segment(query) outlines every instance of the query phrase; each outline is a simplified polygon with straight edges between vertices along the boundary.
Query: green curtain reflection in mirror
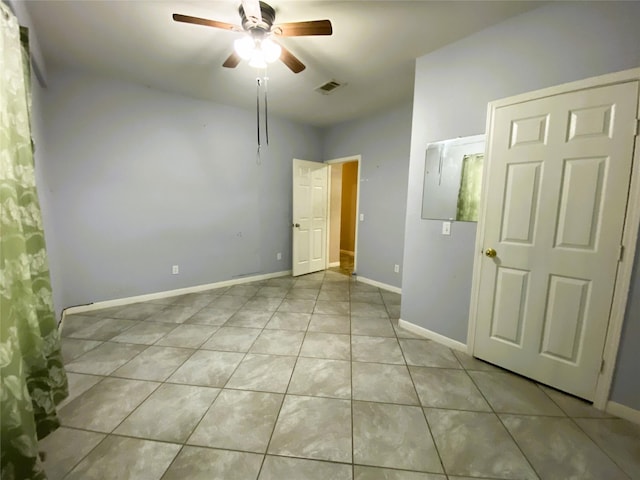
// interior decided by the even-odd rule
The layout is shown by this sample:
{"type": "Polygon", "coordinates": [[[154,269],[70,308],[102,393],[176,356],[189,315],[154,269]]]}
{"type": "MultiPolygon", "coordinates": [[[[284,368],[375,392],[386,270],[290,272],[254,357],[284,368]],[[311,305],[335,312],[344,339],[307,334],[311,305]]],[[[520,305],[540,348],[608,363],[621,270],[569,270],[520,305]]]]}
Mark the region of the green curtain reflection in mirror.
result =
{"type": "Polygon", "coordinates": [[[479,213],[479,205],[481,192],[484,154],[465,155],[463,158],[461,180],[458,198],[456,219],[460,221],[477,221],[479,213]]]}
{"type": "Polygon", "coordinates": [[[2,214],[0,218],[0,366],[1,479],[46,479],[38,454],[38,440],[59,427],[55,406],[67,396],[67,380],[62,361],[59,336],[55,319],[40,208],[36,192],[34,163],[30,124],[30,79],[27,31],[21,31],[16,18],[4,3],[0,4],[0,207],[2,214]]]}

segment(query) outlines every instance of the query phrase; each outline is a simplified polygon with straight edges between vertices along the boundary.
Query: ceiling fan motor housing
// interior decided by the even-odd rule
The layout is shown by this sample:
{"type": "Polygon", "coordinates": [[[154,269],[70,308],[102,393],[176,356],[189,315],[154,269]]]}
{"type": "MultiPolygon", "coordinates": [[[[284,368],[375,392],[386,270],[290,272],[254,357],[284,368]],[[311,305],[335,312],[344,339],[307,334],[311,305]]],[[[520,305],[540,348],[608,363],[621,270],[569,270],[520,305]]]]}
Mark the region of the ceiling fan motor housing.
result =
{"type": "Polygon", "coordinates": [[[242,22],[242,27],[248,31],[259,29],[268,32],[271,28],[275,21],[276,13],[274,9],[265,2],[259,1],[262,19],[261,21],[256,21],[256,19],[251,18],[247,18],[242,3],[239,7],[239,12],[242,22]]]}

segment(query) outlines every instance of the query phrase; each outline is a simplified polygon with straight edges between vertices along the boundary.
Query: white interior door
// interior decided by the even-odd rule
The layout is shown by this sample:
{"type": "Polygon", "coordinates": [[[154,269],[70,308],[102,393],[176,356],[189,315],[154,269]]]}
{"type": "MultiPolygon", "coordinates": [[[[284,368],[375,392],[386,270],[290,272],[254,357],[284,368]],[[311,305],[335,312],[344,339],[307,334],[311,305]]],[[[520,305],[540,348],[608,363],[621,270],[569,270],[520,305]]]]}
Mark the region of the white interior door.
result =
{"type": "Polygon", "coordinates": [[[476,321],[474,355],[518,373],[592,401],[600,369],[619,258],[631,170],[638,99],[638,81],[577,91],[499,107],[492,110],[488,135],[488,165],[483,214],[482,243],[485,255],[478,258],[476,321]],[[497,252],[492,259],[487,254],[489,247],[497,252]]]}
{"type": "Polygon", "coordinates": [[[328,186],[328,165],[316,162],[294,159],[293,164],[293,238],[292,265],[293,275],[297,276],[326,269],[326,261],[328,186]]]}

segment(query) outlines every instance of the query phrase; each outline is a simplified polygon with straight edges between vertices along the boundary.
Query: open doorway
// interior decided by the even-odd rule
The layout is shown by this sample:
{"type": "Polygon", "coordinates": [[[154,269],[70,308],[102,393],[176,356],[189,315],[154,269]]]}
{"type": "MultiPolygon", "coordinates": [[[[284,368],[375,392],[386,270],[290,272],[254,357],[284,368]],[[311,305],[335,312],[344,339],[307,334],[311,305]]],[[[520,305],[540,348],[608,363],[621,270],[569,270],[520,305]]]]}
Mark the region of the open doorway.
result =
{"type": "Polygon", "coordinates": [[[328,161],[330,165],[329,208],[329,216],[327,241],[328,245],[328,268],[351,276],[356,270],[357,260],[357,236],[359,169],[359,156],[339,159],[328,161]]]}

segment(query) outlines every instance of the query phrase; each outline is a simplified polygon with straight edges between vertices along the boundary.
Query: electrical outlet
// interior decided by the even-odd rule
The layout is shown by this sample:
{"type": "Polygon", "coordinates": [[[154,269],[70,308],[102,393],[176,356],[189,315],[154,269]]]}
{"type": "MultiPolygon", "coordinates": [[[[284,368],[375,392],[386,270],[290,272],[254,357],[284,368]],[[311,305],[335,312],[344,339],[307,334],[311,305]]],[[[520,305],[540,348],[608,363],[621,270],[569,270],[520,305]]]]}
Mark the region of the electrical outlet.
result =
{"type": "Polygon", "coordinates": [[[179,266],[177,265],[173,265],[172,268],[172,274],[175,275],[179,274],[179,266]]]}
{"type": "Polygon", "coordinates": [[[394,271],[395,273],[399,273],[399,266],[400,265],[396,264],[394,266],[394,271]]]}
{"type": "Polygon", "coordinates": [[[277,260],[282,260],[282,253],[278,252],[276,256],[277,258],[277,260]]]}
{"type": "Polygon", "coordinates": [[[444,221],[442,224],[442,235],[450,235],[451,233],[451,222],[449,221],[444,221]]]}

